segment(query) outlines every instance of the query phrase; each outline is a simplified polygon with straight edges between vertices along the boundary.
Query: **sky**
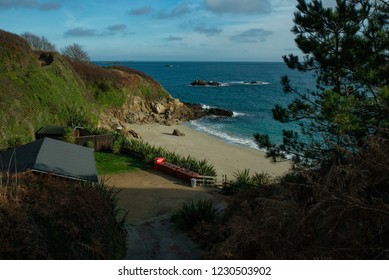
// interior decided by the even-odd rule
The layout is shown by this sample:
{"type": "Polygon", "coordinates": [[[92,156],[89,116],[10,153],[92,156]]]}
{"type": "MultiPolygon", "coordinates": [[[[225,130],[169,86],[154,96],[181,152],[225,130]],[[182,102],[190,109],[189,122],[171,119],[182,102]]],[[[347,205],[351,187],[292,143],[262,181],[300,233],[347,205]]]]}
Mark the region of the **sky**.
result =
{"type": "Polygon", "coordinates": [[[255,61],[282,61],[282,56],[290,53],[299,54],[294,41],[294,36],[290,31],[293,26],[293,16],[296,4],[296,0],[116,0],[0,0],[0,29],[17,34],[27,32],[46,37],[60,51],[66,46],[76,43],[80,45],[86,50],[93,61],[255,61]]]}

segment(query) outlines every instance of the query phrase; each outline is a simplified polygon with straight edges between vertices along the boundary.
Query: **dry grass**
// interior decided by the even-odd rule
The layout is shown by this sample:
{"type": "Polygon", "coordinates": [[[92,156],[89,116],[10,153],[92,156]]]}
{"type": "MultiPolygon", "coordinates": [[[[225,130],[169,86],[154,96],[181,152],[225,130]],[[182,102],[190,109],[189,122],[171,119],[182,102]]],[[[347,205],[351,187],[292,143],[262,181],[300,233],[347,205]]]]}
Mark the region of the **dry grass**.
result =
{"type": "Polygon", "coordinates": [[[0,259],[114,259],[121,258],[125,248],[125,233],[123,229],[124,218],[116,207],[115,194],[109,189],[102,185],[96,185],[62,179],[50,176],[39,176],[31,174],[20,175],[17,186],[13,177],[7,184],[3,181],[0,192],[0,225],[1,229],[0,238],[0,259]],[[10,192],[14,188],[18,192],[10,192]]]}

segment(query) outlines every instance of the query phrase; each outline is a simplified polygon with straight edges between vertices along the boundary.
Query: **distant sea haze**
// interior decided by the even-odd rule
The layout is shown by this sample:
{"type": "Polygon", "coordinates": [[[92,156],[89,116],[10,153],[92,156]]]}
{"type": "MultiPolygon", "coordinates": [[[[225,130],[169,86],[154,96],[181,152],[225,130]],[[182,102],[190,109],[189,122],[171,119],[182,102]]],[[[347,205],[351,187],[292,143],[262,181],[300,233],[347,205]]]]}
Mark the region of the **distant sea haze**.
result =
{"type": "Polygon", "coordinates": [[[288,69],[284,63],[214,62],[124,62],[95,62],[99,66],[122,65],[142,71],[154,78],[174,97],[184,102],[201,104],[205,107],[216,107],[230,110],[234,112],[233,117],[210,117],[189,122],[188,125],[197,130],[220,138],[229,143],[244,145],[257,150],[253,137],[253,133],[269,134],[271,140],[277,143],[282,142],[282,129],[289,129],[299,130],[298,126],[289,124],[281,124],[273,119],[271,110],[277,104],[286,105],[293,100],[295,96],[283,93],[280,81],[282,76],[288,75],[293,84],[302,89],[314,88],[313,78],[288,69]],[[191,86],[191,83],[196,80],[218,82],[221,86],[191,86]]]}

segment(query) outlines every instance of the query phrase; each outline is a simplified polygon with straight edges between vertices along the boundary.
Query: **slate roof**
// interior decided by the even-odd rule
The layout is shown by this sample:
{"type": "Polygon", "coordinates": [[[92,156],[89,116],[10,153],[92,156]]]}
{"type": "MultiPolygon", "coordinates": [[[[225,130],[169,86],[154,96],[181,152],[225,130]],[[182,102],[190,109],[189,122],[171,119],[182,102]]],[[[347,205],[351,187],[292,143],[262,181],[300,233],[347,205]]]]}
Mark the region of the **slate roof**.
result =
{"type": "Polygon", "coordinates": [[[89,181],[94,182],[98,182],[96,166],[93,149],[49,138],[43,138],[25,145],[0,153],[0,170],[4,172],[21,172],[30,171],[41,172],[69,178],[89,181]]]}
{"type": "Polygon", "coordinates": [[[62,136],[66,134],[66,128],[68,127],[62,126],[45,126],[41,128],[36,132],[36,135],[42,134],[47,135],[62,135],[62,136]]]}

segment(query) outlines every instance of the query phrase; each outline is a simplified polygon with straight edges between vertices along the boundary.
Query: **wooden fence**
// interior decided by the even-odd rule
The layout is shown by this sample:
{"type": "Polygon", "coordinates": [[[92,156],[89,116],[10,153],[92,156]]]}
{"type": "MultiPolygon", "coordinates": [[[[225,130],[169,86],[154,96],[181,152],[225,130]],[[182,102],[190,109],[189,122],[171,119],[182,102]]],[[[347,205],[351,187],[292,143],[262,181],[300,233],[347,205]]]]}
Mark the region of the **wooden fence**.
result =
{"type": "Polygon", "coordinates": [[[83,146],[88,146],[88,147],[92,146],[92,147],[95,151],[99,151],[112,150],[113,146],[113,135],[88,135],[90,136],[86,136],[78,137],[76,139],[76,144],[83,146]]]}

